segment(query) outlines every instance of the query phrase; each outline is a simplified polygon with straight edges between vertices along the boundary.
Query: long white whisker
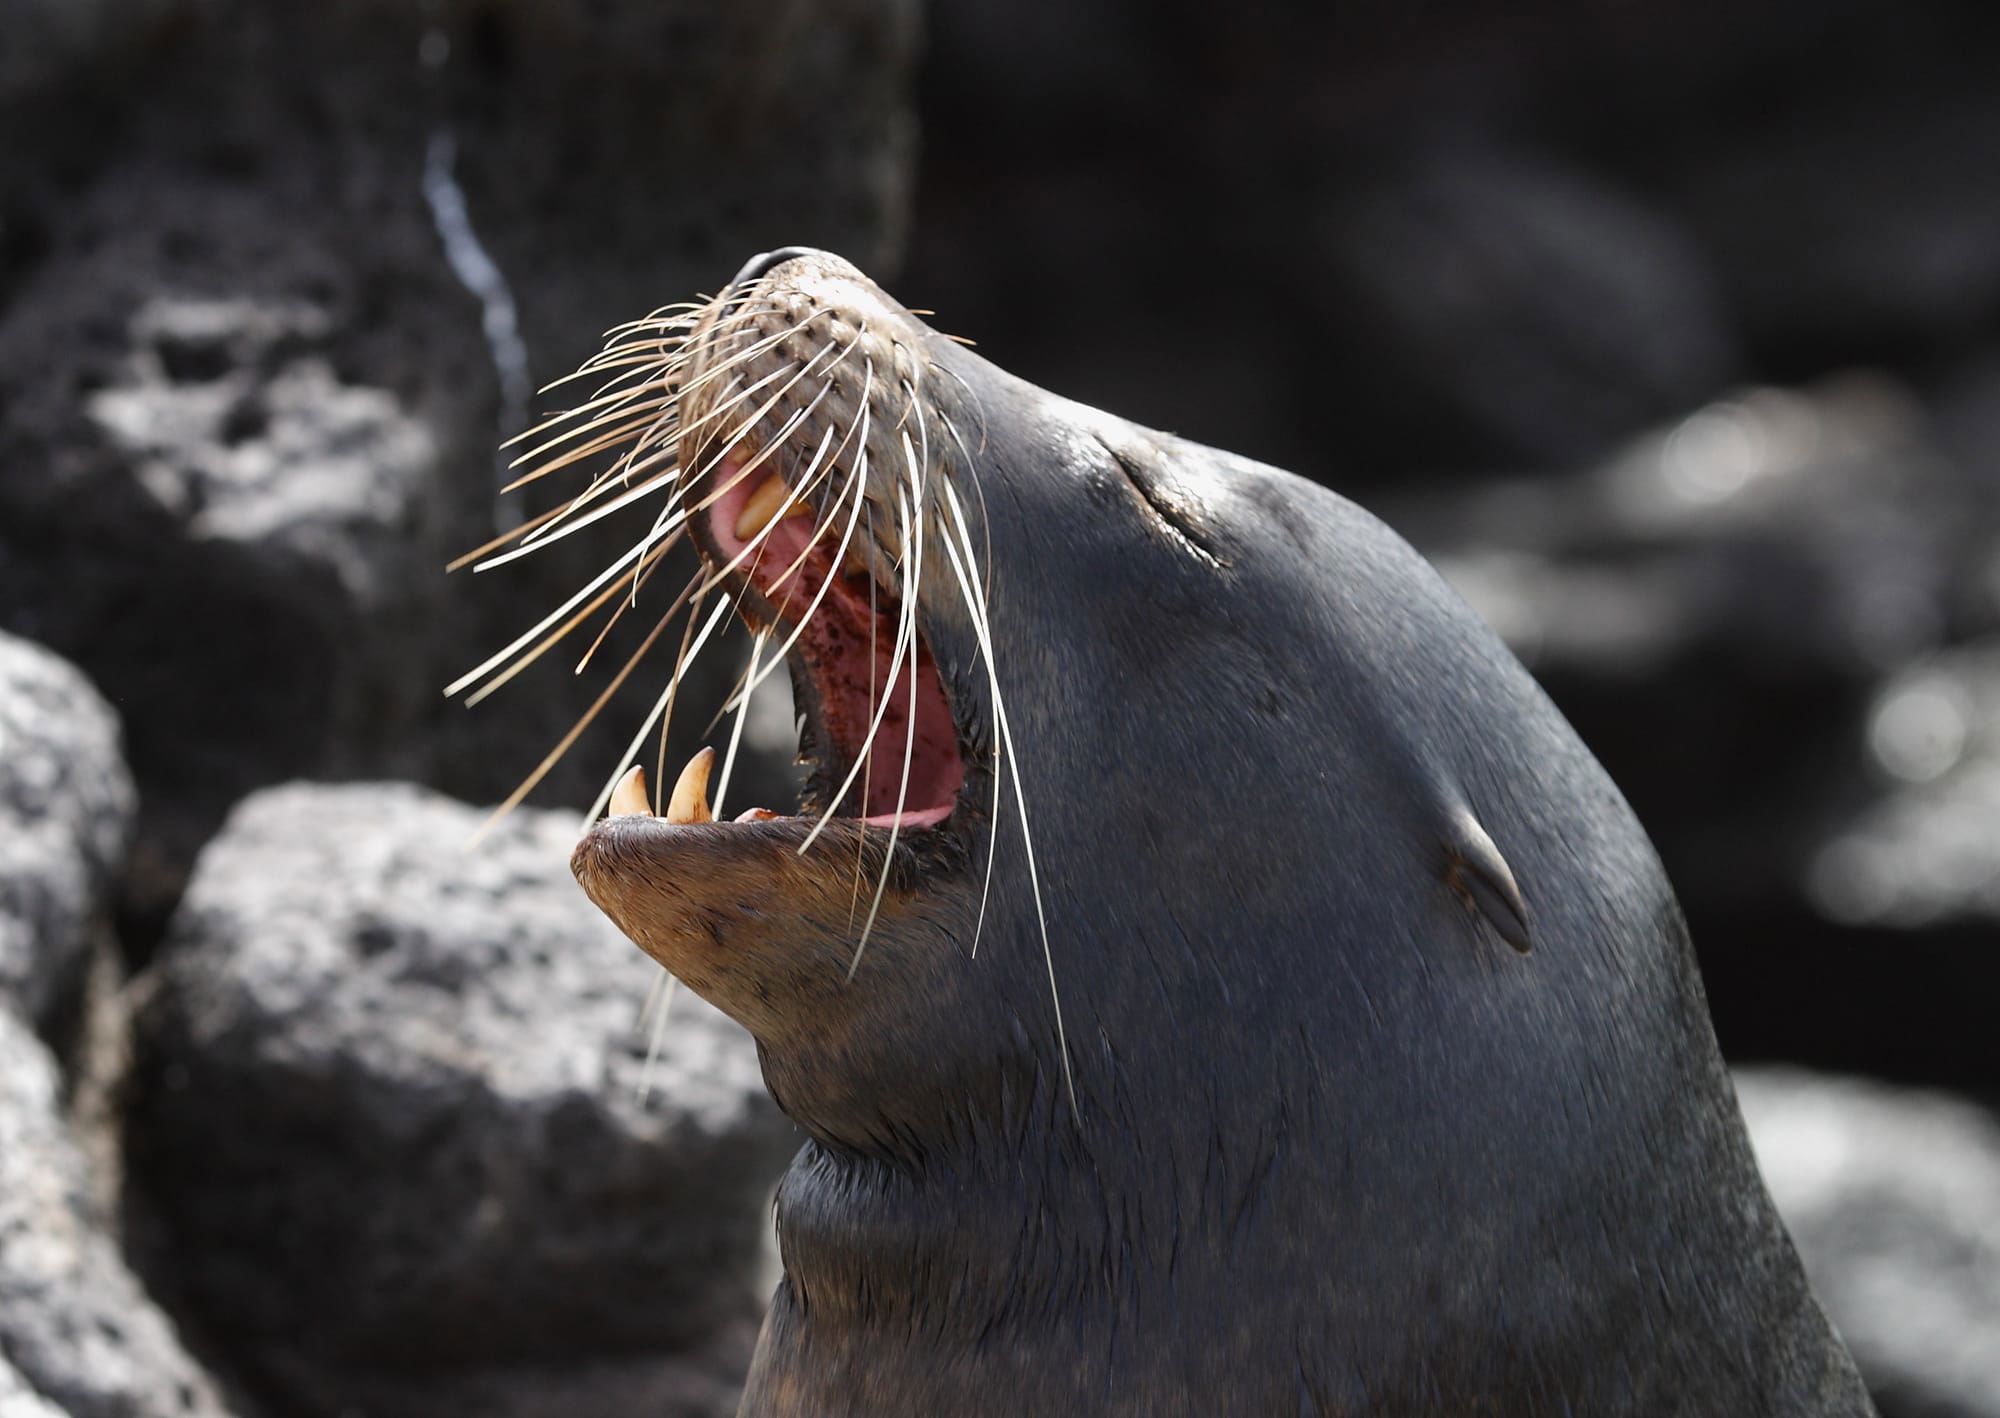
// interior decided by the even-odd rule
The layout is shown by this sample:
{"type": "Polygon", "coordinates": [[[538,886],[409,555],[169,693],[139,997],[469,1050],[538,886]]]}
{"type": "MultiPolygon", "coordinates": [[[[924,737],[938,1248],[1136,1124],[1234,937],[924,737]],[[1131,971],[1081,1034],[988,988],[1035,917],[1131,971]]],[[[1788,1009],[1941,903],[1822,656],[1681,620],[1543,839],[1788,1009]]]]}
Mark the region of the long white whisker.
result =
{"type": "Polygon", "coordinates": [[[446,687],[444,692],[447,697],[455,697],[468,686],[479,681],[496,667],[504,663],[644,553],[647,545],[641,542],[623,554],[555,610],[494,655],[446,687]]]}
{"type": "MultiPolygon", "coordinates": [[[[812,845],[833,815],[835,806],[843,800],[855,779],[869,761],[873,744],[892,698],[892,690],[906,654],[913,650],[914,618],[910,607],[906,604],[900,607],[897,634],[880,704],[876,708],[863,742],[847,775],[829,801],[819,820],[797,850],[801,855],[812,845]]],[[[914,653],[910,657],[914,665],[914,653]]]]}
{"type": "Polygon", "coordinates": [[[666,754],[677,689],[683,682],[686,669],[690,661],[691,644],[704,597],[697,595],[684,628],[682,641],[678,649],[669,683],[666,707],[660,719],[654,790],[654,814],[664,813],[671,789],[666,773],[666,754]]]}
{"type": "MultiPolygon", "coordinates": [[[[741,691],[745,696],[784,663],[787,656],[813,619],[838,577],[853,538],[861,498],[856,490],[857,478],[850,475],[849,483],[841,490],[840,500],[847,501],[850,492],[854,493],[849,517],[839,544],[832,557],[833,567],[775,655],[741,691]]],[[[778,580],[778,585],[794,574],[823,534],[823,530],[815,533],[814,539],[778,580]]]]}
{"type": "MultiPolygon", "coordinates": [[[[991,637],[983,619],[975,623],[982,650],[993,677],[991,683],[995,719],[1005,751],[1008,776],[1012,779],[1024,850],[1028,867],[1055,1016],[1062,1067],[1073,1116],[1080,1117],[1072,1067],[1041,892],[1017,754],[999,688],[991,637]]],[[[965,524],[963,512],[948,480],[944,480],[947,504],[965,543],[965,551],[970,554],[970,539],[965,524]]]]}
{"type": "Polygon", "coordinates": [[[660,978],[649,992],[646,1006],[641,1015],[642,1023],[648,1012],[652,1014],[647,1049],[637,1093],[638,1101],[642,1103],[648,1098],[659,1055],[663,1045],[669,1013],[679,984],[679,978],[661,966],[660,978]],[[655,999],[658,1003],[655,1012],[655,999]]]}
{"type": "MultiPolygon", "coordinates": [[[[746,688],[739,701],[711,809],[715,817],[721,820],[724,803],[739,750],[744,726],[749,717],[750,696],[746,688]]],[[[753,639],[746,675],[746,681],[755,677],[761,655],[769,636],[769,630],[757,632],[753,639]]]]}
{"type": "MultiPolygon", "coordinates": [[[[604,810],[619,779],[653,726],[667,711],[677,690],[681,676],[679,671],[670,680],[621,756],[615,761],[618,766],[607,780],[583,818],[580,830],[587,830],[604,810]]],[[[730,609],[729,602],[719,602],[689,649],[683,654],[683,667],[692,661],[717,624],[730,609]]]]}
{"type": "MultiPolygon", "coordinates": [[[[852,981],[876,920],[891,871],[907,794],[917,718],[918,666],[914,651],[915,615],[921,568],[922,518],[912,528],[909,500],[899,486],[898,499],[904,545],[908,550],[904,566],[899,640],[907,639],[913,645],[907,669],[910,683],[908,717],[905,725],[901,776],[881,873],[846,976],[852,981]]],[[[895,681],[893,673],[883,692],[884,706],[893,694],[895,681]]],[[[911,453],[907,433],[902,441],[907,454],[911,453]]]]}
{"type": "MultiPolygon", "coordinates": [[[[987,619],[985,601],[976,578],[972,577],[964,565],[948,529],[942,540],[947,559],[959,584],[969,619],[973,622],[975,635],[987,673],[990,694],[998,700],[997,674],[990,651],[990,625],[987,619]]],[[[992,739],[993,800],[989,825],[989,850],[976,925],[970,954],[976,958],[990,897],[1003,801],[1002,790],[1004,781],[1000,752],[1000,740],[997,732],[992,739]]],[[[945,491],[950,495],[949,481],[945,491]]]]}
{"type": "MultiPolygon", "coordinates": [[[[511,550],[495,555],[475,564],[474,572],[483,572],[532,554],[656,492],[663,483],[672,481],[672,474],[660,474],[584,515],[562,523],[559,528],[538,536],[511,550]]],[[[656,527],[641,545],[657,540],[663,531],[672,529],[656,527]]]]}

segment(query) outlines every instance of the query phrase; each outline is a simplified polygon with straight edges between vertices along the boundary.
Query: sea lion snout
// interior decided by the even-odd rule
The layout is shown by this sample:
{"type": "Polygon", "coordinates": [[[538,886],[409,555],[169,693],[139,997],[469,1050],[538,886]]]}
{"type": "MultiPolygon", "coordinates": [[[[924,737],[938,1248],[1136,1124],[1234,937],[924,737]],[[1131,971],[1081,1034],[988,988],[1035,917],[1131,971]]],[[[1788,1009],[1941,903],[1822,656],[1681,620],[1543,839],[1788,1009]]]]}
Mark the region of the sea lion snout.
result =
{"type": "Polygon", "coordinates": [[[800,246],[787,246],[752,257],[736,274],[729,283],[733,287],[742,287],[765,276],[778,266],[791,259],[802,257],[814,257],[832,261],[840,259],[815,248],[800,246]]]}

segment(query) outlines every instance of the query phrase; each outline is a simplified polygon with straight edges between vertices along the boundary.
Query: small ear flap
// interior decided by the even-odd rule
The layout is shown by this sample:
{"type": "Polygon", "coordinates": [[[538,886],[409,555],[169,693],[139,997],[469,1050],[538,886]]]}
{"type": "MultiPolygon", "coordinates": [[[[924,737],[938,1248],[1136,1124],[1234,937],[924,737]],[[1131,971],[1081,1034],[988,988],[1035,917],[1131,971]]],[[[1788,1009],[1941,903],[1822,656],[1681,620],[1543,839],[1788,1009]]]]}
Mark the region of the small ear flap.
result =
{"type": "Polygon", "coordinates": [[[1512,871],[1495,842],[1468,810],[1462,809],[1455,815],[1450,839],[1444,844],[1449,860],[1447,884],[1491,925],[1500,937],[1521,954],[1528,954],[1532,945],[1527,906],[1512,871]]]}

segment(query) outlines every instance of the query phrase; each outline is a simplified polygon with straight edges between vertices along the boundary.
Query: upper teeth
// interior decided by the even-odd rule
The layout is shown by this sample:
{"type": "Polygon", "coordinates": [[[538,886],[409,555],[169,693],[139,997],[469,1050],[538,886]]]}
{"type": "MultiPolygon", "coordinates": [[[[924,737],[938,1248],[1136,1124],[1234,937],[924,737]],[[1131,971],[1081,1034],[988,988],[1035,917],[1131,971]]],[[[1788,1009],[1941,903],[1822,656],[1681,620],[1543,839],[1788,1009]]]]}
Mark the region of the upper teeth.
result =
{"type": "MultiPolygon", "coordinates": [[[[735,537],[740,541],[747,541],[761,532],[776,518],[790,491],[780,474],[771,474],[753,491],[740,510],[734,528],[735,537]]],[[[785,515],[803,515],[807,510],[802,501],[794,501],[785,515]]]]}

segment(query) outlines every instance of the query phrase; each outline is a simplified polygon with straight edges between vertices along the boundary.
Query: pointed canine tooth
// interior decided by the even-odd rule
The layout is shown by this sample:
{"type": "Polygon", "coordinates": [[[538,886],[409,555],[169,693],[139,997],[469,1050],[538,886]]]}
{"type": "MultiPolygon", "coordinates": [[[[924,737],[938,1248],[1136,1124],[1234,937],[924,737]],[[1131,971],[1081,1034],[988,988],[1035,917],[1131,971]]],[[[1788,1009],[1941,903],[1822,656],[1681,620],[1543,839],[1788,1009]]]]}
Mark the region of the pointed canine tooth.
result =
{"type": "Polygon", "coordinates": [[[645,815],[651,814],[646,776],[642,767],[635,764],[619,781],[611,795],[608,806],[608,816],[645,815]]]}
{"type": "Polygon", "coordinates": [[[754,807],[743,811],[734,821],[738,823],[772,821],[780,815],[771,810],[759,807],[754,807]]]}
{"type": "MultiPolygon", "coordinates": [[[[789,494],[789,488],[780,475],[774,473],[768,476],[753,492],[743,505],[739,513],[734,530],[738,540],[746,541],[760,532],[774,520],[789,494]]],[[[794,516],[805,510],[802,503],[795,503],[791,511],[794,516]]]]}
{"type": "Polygon", "coordinates": [[[706,791],[715,756],[713,747],[705,747],[692,757],[682,771],[674,788],[665,818],[669,823],[678,824],[706,823],[712,821],[712,812],[706,796],[706,791]]]}

